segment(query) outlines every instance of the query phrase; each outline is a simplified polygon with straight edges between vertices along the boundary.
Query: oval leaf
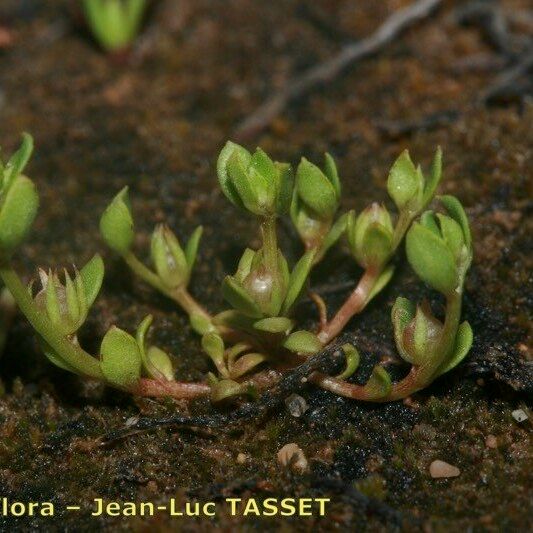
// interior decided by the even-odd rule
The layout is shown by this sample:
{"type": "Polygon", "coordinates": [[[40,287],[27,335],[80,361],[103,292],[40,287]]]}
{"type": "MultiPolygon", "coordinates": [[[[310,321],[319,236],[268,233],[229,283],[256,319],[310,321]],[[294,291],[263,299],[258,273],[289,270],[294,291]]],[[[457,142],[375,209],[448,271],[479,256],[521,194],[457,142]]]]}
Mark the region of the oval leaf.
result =
{"type": "Polygon", "coordinates": [[[232,276],[227,276],[224,280],[222,286],[222,292],[225,299],[236,309],[244,314],[253,318],[262,318],[262,312],[258,306],[242,286],[239,285],[232,276]]]}
{"type": "Polygon", "coordinates": [[[324,347],[317,336],[310,332],[302,330],[293,333],[287,338],[283,344],[284,347],[293,352],[309,355],[316,353],[324,347]]]}
{"type": "Polygon", "coordinates": [[[105,269],[103,261],[100,255],[97,254],[81,269],[80,274],[87,302],[87,306],[90,307],[94,302],[100,290],[103,281],[105,269]]]}
{"type": "Polygon", "coordinates": [[[299,297],[312,268],[316,251],[314,250],[310,250],[305,253],[295,266],[290,276],[288,288],[284,303],[282,309],[283,314],[287,314],[295,303],[299,297]]]}
{"type": "Polygon", "coordinates": [[[101,361],[100,365],[104,375],[109,382],[117,387],[126,389],[130,388],[139,381],[141,374],[141,354],[135,339],[125,331],[113,326],[106,334],[102,342],[100,351],[101,355],[101,361]]]}
{"type": "Polygon", "coordinates": [[[302,200],[306,204],[322,218],[329,218],[333,216],[338,206],[338,202],[336,192],[334,186],[319,168],[304,158],[303,157],[297,169],[296,184],[298,192],[302,200]]]}
{"type": "Polygon", "coordinates": [[[406,249],[409,262],[419,277],[435,289],[444,294],[448,294],[454,290],[458,282],[458,277],[454,259],[451,252],[442,239],[438,237],[430,230],[424,227],[418,223],[414,223],[411,227],[407,234],[406,241],[406,249]]]}
{"type": "Polygon", "coordinates": [[[439,375],[448,372],[460,363],[466,356],[470,350],[473,342],[473,332],[470,325],[466,320],[460,324],[456,337],[454,351],[450,359],[439,371],[439,375]]]}
{"type": "Polygon", "coordinates": [[[134,226],[128,194],[128,188],[126,187],[119,192],[105,210],[100,220],[100,231],[104,240],[111,249],[121,254],[126,254],[131,247],[134,237],[134,226]]]}
{"type": "Polygon", "coordinates": [[[0,253],[9,256],[23,241],[30,230],[38,210],[39,200],[37,192],[32,181],[24,176],[17,176],[14,181],[7,191],[0,205],[0,253]]]}
{"type": "Polygon", "coordinates": [[[266,318],[258,321],[254,323],[254,328],[260,331],[263,331],[271,333],[288,333],[294,326],[294,322],[288,318],[282,317],[274,317],[272,318],[266,318]]]}

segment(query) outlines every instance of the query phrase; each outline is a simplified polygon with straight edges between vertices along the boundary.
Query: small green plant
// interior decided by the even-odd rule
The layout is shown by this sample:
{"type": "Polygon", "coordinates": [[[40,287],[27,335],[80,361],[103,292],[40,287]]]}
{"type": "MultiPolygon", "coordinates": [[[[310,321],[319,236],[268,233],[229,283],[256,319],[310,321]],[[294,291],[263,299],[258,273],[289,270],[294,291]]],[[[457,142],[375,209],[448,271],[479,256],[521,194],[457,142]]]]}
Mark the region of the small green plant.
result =
{"type": "Polygon", "coordinates": [[[393,383],[383,365],[376,365],[366,385],[355,385],[346,380],[358,369],[360,357],[356,347],[345,344],[346,369],[337,377],[313,373],[308,380],[334,393],[360,400],[381,402],[401,399],[429,385],[434,379],[456,366],[467,354],[472,344],[472,331],[468,323],[460,321],[464,281],[472,260],[472,245],[468,219],[459,201],[450,195],[439,198],[445,213],[426,210],[442,177],[442,154],[438,149],[427,177],[405,151],[393,165],[388,178],[388,190],[399,214],[393,218],[385,206],[373,203],[357,217],[353,211],[338,215],[342,189],[333,157],[326,153],[323,169],[302,158],[294,176],[290,164],[273,161],[261,148],[252,153],[229,141],[218,156],[217,169],[219,184],[226,197],[240,210],[257,219],[262,239],[259,249],[245,249],[234,274],[225,277],[221,290],[230,307],[213,315],[197,302],[189,290],[203,229],[197,227],[184,246],[168,226],[158,225],[153,232],[150,251],[151,267],[144,264],[134,252],[135,225],[127,187],[117,194],[100,218],[100,230],[106,244],[118,254],[141,279],[174,301],[189,317],[192,327],[201,337],[201,346],[213,365],[205,383],[176,382],[171,356],[147,342],[152,316],[144,318],[134,336],[113,326],[104,336],[97,358],[80,348],[76,335],[100,289],[104,273],[103,261],[97,254],[82,269],[71,272],[39,271],[40,283],[25,287],[11,266],[11,256],[25,238],[37,213],[38,197],[32,182],[22,174],[32,150],[31,136],[25,135],[21,147],[1,169],[0,208],[0,276],[38,335],[44,352],[52,363],[74,373],[101,380],[114,387],[136,395],[187,398],[210,395],[213,403],[244,395],[255,397],[260,388],[268,388],[281,373],[298,365],[334,341],[353,315],[360,313],[394,276],[393,258],[405,237],[408,261],[419,278],[444,296],[447,303],[444,322],[434,317],[427,301],[417,306],[405,298],[398,298],[392,309],[394,335],[400,357],[412,367],[406,378],[393,383]],[[300,330],[294,308],[302,294],[309,290],[310,274],[315,266],[344,234],[356,262],[363,268],[363,274],[354,291],[330,320],[323,300],[315,294],[321,321],[316,331],[300,330]],[[289,214],[305,247],[300,259],[291,267],[278,245],[277,220],[289,214]],[[276,371],[267,373],[260,371],[267,365],[276,371]]]}
{"type": "Polygon", "coordinates": [[[148,5],[148,0],[83,0],[84,9],[87,22],[96,40],[104,50],[111,52],[119,52],[128,48],[136,38],[148,5]]]}

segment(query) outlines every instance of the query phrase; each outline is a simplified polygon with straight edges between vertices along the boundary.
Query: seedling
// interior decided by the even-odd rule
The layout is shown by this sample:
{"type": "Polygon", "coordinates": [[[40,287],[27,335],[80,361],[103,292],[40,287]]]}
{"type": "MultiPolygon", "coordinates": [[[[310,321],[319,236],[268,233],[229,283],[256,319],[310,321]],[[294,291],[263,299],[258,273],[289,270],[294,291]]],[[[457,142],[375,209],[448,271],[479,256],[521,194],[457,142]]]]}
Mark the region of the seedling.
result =
{"type": "Polygon", "coordinates": [[[119,52],[128,48],[133,42],[137,36],[148,4],[148,0],[83,0],[83,4],[87,22],[95,38],[102,48],[109,52],[119,52]]]}
{"type": "Polygon", "coordinates": [[[322,169],[303,158],[294,176],[290,164],[273,161],[261,148],[252,153],[229,141],[219,155],[217,166],[219,185],[226,196],[236,207],[257,219],[262,239],[259,249],[245,249],[234,274],[225,277],[221,290],[229,308],[213,315],[198,303],[189,290],[203,229],[197,227],[184,246],[168,226],[158,225],[153,232],[150,251],[151,265],[144,264],[134,252],[135,223],[127,188],[120,191],[106,209],[100,220],[101,235],[109,247],[123,258],[135,274],[180,306],[201,338],[201,346],[213,365],[205,383],[176,382],[171,357],[147,341],[152,316],[145,317],[134,336],[113,326],[105,335],[97,358],[81,348],[76,337],[100,289],[105,269],[101,258],[97,254],[82,269],[71,272],[39,271],[40,283],[25,287],[11,265],[10,258],[28,233],[37,211],[38,197],[33,182],[22,174],[32,152],[32,137],[24,135],[22,146],[1,169],[0,208],[0,276],[38,335],[44,352],[51,362],[64,369],[105,383],[136,395],[190,398],[209,395],[214,403],[244,395],[255,397],[258,390],[273,385],[270,379],[299,364],[331,343],[355,314],[360,313],[389,282],[394,274],[394,256],[406,236],[407,260],[420,279],[445,296],[447,304],[443,323],[434,317],[427,301],[417,306],[405,298],[398,298],[392,309],[394,335],[400,357],[412,366],[406,378],[393,384],[384,366],[377,365],[365,386],[355,385],[346,380],[358,370],[360,356],[355,346],[345,345],[346,369],[337,377],[313,373],[308,380],[339,395],[361,400],[383,402],[403,398],[429,385],[434,379],[456,366],[467,354],[472,344],[472,331],[468,323],[460,321],[464,281],[472,260],[472,243],[467,217],[459,201],[450,195],[439,198],[445,213],[424,210],[432,200],[442,175],[442,154],[438,149],[427,178],[404,151],[389,173],[388,190],[399,212],[394,218],[384,206],[374,203],[357,216],[353,211],[338,216],[342,188],[334,159],[326,153],[322,169]],[[321,321],[316,331],[300,330],[294,308],[302,294],[309,290],[311,270],[341,237],[345,235],[350,251],[364,272],[356,288],[330,321],[324,301],[315,294],[321,321]],[[278,245],[277,220],[289,214],[305,247],[299,260],[291,267],[278,245]],[[261,371],[265,366],[277,370],[268,374],[261,371]]]}

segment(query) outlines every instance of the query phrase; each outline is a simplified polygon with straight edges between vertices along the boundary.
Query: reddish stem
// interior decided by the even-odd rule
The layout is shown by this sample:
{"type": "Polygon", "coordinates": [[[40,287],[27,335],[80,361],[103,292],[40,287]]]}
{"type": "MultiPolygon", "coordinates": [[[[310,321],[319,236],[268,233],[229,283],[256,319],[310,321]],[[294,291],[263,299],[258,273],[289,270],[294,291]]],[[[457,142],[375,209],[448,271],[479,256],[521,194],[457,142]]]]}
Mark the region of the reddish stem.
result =
{"type": "Polygon", "coordinates": [[[351,318],[356,314],[361,312],[367,303],[368,297],[379,275],[379,271],[372,269],[367,269],[354,290],[329,323],[322,327],[318,335],[319,339],[323,345],[327,345],[332,340],[341,332],[351,318]]]}
{"type": "Polygon", "coordinates": [[[309,377],[309,381],[335,394],[351,399],[378,402],[388,402],[402,399],[410,395],[427,386],[427,383],[419,383],[418,376],[420,367],[413,367],[408,375],[401,381],[393,384],[390,392],[387,396],[375,397],[366,386],[356,385],[318,372],[313,374],[309,377]]]}
{"type": "Polygon", "coordinates": [[[137,385],[131,392],[136,395],[147,397],[169,397],[188,400],[209,395],[211,390],[210,386],[203,383],[168,381],[150,379],[142,378],[137,385]]]}

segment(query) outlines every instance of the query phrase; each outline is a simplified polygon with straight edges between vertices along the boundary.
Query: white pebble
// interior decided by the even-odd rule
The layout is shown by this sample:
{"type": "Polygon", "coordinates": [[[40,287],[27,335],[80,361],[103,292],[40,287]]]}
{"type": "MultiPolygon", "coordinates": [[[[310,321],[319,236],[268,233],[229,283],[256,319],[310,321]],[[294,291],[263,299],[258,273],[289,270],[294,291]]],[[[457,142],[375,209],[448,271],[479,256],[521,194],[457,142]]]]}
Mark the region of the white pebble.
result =
{"type": "Polygon", "coordinates": [[[295,443],[289,443],[284,446],[279,450],[277,455],[278,461],[281,465],[286,466],[290,466],[294,470],[301,472],[305,472],[308,467],[308,463],[304,453],[300,447],[295,443]]]}
{"type": "Polygon", "coordinates": [[[520,423],[525,421],[529,418],[525,411],[521,409],[517,409],[512,412],[512,416],[516,421],[520,423]]]}
{"type": "Polygon", "coordinates": [[[307,411],[308,407],[305,399],[301,396],[297,394],[292,394],[286,398],[285,401],[286,406],[291,415],[295,417],[299,417],[303,415],[307,411]]]}
{"type": "Polygon", "coordinates": [[[443,478],[456,477],[460,475],[460,470],[456,467],[445,462],[441,460],[435,460],[430,464],[429,471],[432,478],[443,478]]]}

